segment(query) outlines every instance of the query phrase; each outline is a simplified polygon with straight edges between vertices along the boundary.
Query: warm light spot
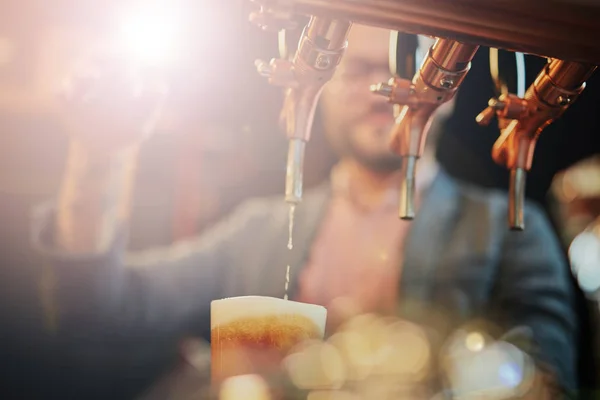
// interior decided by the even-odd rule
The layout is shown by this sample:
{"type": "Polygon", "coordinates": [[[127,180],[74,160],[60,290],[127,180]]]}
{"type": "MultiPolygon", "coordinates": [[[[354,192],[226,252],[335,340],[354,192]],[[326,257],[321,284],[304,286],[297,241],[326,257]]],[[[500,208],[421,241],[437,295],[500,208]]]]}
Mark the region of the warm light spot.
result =
{"type": "Polygon", "coordinates": [[[308,394],[307,400],[362,400],[361,397],[353,393],[345,391],[314,391],[308,394]]]}
{"type": "Polygon", "coordinates": [[[385,262],[389,261],[389,253],[386,251],[380,251],[378,257],[381,262],[385,262]]]}
{"type": "Polygon", "coordinates": [[[334,346],[338,351],[345,363],[347,368],[347,380],[351,381],[355,381],[363,379],[368,376],[372,368],[372,353],[368,342],[363,336],[358,333],[350,331],[337,333],[330,338],[328,342],[334,346]]]}
{"type": "Polygon", "coordinates": [[[472,332],[468,334],[467,335],[465,339],[465,344],[466,348],[470,350],[470,351],[477,352],[481,351],[484,348],[485,344],[485,339],[483,335],[481,333],[477,332],[472,332]]]}
{"type": "Polygon", "coordinates": [[[569,257],[572,266],[573,272],[577,279],[579,285],[583,291],[589,293],[597,291],[600,287],[600,238],[593,231],[584,231],[573,240],[569,249],[569,257]]]}
{"type": "Polygon", "coordinates": [[[374,372],[384,375],[394,375],[396,379],[401,378],[405,380],[417,381],[423,378],[427,374],[430,358],[430,346],[424,332],[417,326],[407,322],[399,321],[392,324],[388,327],[388,334],[380,351],[381,356],[374,372]]]}
{"type": "Polygon", "coordinates": [[[284,365],[292,381],[296,387],[303,389],[337,389],[341,387],[345,380],[345,365],[339,353],[335,347],[330,344],[314,341],[302,345],[292,354],[287,357],[284,361],[284,365]]]}
{"type": "Polygon", "coordinates": [[[236,400],[240,399],[249,400],[270,400],[271,398],[267,384],[259,375],[243,375],[229,378],[224,381],[221,386],[219,397],[220,400],[236,400]]]}

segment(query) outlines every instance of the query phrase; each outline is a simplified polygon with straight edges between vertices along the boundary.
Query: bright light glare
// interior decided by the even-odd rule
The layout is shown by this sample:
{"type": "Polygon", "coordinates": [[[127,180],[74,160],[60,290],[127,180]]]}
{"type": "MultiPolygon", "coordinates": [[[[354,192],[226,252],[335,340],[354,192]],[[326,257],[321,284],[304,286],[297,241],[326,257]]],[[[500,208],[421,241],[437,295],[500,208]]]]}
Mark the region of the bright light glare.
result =
{"type": "Polygon", "coordinates": [[[573,271],[582,290],[588,293],[592,293],[600,289],[600,238],[592,231],[584,231],[577,236],[570,245],[569,252],[569,256],[572,266],[573,271]]]}
{"type": "Polygon", "coordinates": [[[228,378],[221,384],[219,399],[226,400],[246,399],[247,400],[271,400],[271,398],[267,384],[263,378],[258,375],[241,375],[228,378]]]}
{"type": "Polygon", "coordinates": [[[172,10],[155,7],[135,14],[123,21],[120,31],[119,41],[123,51],[137,63],[153,67],[166,65],[175,61],[176,53],[176,47],[180,38],[180,34],[179,29],[182,22],[172,10]]]}

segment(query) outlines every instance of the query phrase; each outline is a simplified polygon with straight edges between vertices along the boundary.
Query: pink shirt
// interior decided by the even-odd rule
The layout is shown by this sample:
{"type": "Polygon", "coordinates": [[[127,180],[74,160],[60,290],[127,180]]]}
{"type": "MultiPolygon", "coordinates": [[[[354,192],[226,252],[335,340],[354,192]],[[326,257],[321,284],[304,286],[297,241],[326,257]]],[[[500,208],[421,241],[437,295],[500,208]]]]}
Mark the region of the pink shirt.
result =
{"type": "MultiPolygon", "coordinates": [[[[311,249],[308,263],[299,276],[299,301],[322,305],[328,308],[328,321],[334,326],[338,324],[344,312],[339,307],[351,307],[356,312],[374,312],[386,314],[394,312],[397,305],[404,242],[408,233],[410,222],[399,220],[398,215],[398,190],[396,186],[391,187],[386,191],[380,204],[368,207],[358,203],[359,196],[352,196],[352,184],[349,173],[340,165],[332,171],[332,197],[326,214],[311,249]]],[[[419,182],[418,193],[433,179],[436,168],[423,164],[417,177],[419,182]]]]}

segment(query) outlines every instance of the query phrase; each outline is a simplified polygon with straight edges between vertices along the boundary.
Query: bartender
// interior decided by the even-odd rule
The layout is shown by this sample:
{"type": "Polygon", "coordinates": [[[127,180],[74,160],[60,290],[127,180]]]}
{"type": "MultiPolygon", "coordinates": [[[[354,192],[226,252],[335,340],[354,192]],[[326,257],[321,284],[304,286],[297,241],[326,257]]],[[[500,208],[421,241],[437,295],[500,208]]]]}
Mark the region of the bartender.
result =
{"type": "Polygon", "coordinates": [[[506,331],[523,326],[532,333],[533,355],[540,371],[565,392],[578,388],[575,364],[577,322],[568,270],[556,238],[544,213],[534,203],[526,206],[527,231],[515,235],[506,228],[507,201],[504,192],[488,191],[453,179],[429,154],[419,166],[418,218],[412,223],[398,220],[396,212],[400,158],[390,152],[387,138],[393,122],[391,106],[369,93],[369,84],[388,77],[388,30],[354,26],[350,35],[350,46],[335,78],[322,95],[323,130],[340,158],[327,183],[307,193],[297,210],[293,251],[287,249],[288,209],[281,198],[249,200],[222,222],[198,238],[164,248],[126,256],[127,228],[132,184],[139,147],[149,133],[163,95],[155,90],[134,94],[124,74],[115,68],[101,80],[73,80],[64,110],[72,134],[69,158],[58,202],[39,212],[34,233],[36,244],[55,276],[56,285],[50,289],[60,309],[59,332],[74,344],[70,355],[83,364],[95,362],[86,351],[101,339],[117,332],[120,337],[155,337],[157,346],[174,351],[173,342],[184,334],[208,335],[210,300],[243,295],[284,296],[285,264],[292,265],[290,298],[328,306],[334,331],[340,300],[360,311],[408,318],[442,332],[442,326],[454,326],[484,316],[506,331]],[[426,321],[426,316],[443,315],[443,321],[426,321]]]}

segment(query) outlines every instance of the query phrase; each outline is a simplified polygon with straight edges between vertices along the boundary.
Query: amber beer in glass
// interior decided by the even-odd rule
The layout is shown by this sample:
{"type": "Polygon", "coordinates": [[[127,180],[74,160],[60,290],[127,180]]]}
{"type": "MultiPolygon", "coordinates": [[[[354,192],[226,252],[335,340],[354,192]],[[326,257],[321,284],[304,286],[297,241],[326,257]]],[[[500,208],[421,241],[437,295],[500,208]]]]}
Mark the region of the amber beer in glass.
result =
{"type": "Polygon", "coordinates": [[[256,296],[246,296],[216,300],[211,303],[211,366],[213,383],[218,383],[228,377],[246,374],[267,374],[278,369],[280,362],[294,346],[305,340],[314,339],[323,339],[327,312],[324,307],[277,298],[256,296]]]}

